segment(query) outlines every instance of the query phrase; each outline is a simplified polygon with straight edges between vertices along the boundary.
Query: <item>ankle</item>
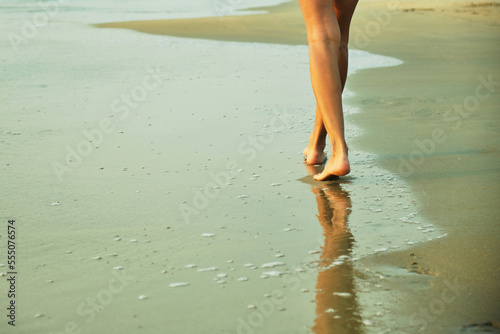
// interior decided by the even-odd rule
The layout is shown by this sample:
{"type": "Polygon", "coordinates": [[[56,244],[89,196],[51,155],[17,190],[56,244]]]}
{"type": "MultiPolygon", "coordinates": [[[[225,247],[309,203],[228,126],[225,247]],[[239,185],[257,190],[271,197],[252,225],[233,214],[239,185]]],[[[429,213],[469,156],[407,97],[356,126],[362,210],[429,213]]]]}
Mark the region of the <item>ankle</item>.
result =
{"type": "Polygon", "coordinates": [[[348,154],[348,150],[349,150],[347,145],[344,141],[343,143],[336,144],[332,144],[332,155],[343,155],[347,156],[348,154]]]}
{"type": "Polygon", "coordinates": [[[326,145],[325,140],[322,140],[316,137],[311,136],[308,144],[309,148],[319,151],[323,151],[325,149],[326,145]]]}

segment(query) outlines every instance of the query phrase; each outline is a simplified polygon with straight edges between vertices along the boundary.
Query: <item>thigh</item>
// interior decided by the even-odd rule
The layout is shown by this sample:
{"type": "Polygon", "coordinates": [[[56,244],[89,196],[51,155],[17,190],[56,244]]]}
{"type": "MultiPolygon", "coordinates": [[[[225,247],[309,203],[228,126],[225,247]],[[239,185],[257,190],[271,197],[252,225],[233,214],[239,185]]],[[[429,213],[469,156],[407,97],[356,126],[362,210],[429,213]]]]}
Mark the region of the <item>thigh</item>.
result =
{"type": "Polygon", "coordinates": [[[335,13],[334,4],[333,0],[298,0],[306,25],[307,30],[308,29],[320,26],[321,27],[327,27],[333,25],[337,25],[337,21],[335,13]]]}
{"type": "Polygon", "coordinates": [[[334,8],[336,16],[338,22],[342,37],[342,39],[348,38],[349,29],[350,23],[356,7],[358,0],[333,0],[334,8]]]}

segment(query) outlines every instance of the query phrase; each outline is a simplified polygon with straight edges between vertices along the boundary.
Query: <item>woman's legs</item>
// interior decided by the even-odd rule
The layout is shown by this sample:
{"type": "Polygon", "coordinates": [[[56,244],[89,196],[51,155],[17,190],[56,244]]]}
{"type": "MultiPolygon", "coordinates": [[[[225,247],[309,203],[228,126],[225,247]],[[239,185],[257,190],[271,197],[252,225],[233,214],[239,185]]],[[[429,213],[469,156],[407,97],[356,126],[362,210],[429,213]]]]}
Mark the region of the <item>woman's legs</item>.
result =
{"type": "Polygon", "coordinates": [[[347,75],[347,46],[350,21],[358,0],[298,0],[306,23],[309,47],[311,79],[317,102],[315,125],[307,148],[303,151],[307,158],[307,163],[312,164],[323,162],[326,157],[324,153],[326,134],[329,133],[332,149],[332,155],[323,172],[314,177],[318,180],[323,180],[332,175],[345,175],[349,173],[350,169],[347,157],[347,147],[344,136],[344,125],[341,96],[347,75]]]}

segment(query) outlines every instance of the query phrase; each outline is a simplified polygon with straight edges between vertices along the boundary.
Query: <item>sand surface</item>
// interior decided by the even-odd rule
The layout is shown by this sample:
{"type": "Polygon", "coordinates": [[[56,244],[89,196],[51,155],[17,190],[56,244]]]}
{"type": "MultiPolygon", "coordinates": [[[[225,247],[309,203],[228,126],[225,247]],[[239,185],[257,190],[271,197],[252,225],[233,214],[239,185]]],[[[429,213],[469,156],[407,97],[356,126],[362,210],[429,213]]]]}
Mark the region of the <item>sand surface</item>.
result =
{"type": "MultiPolygon", "coordinates": [[[[480,84],[478,76],[498,78],[496,7],[441,7],[432,11],[407,1],[389,11],[391,21],[366,41],[360,31],[354,44],[367,51],[404,60],[402,65],[362,70],[377,65],[397,65],[398,61],[353,51],[351,61],[354,70],[346,95],[347,131],[352,144],[353,175],[336,182],[315,183],[302,162],[301,152],[312,123],[314,100],[310,88],[303,24],[295,2],[270,8],[268,14],[175,21],[108,24],[137,30],[100,29],[70,22],[54,22],[15,52],[9,43],[2,44],[2,122],[0,126],[3,220],[15,219],[18,224],[19,274],[18,333],[100,332],[195,333],[419,333],[455,333],[466,325],[498,320],[498,194],[498,94],[495,89],[460,125],[442,119],[446,109],[463,102],[480,84]],[[438,127],[448,136],[410,172],[401,171],[401,158],[408,160],[417,140],[426,141],[438,127]],[[186,39],[182,37],[209,38],[220,40],[186,39]]],[[[374,20],[372,10],[385,8],[377,1],[368,1],[360,7],[352,27],[364,27],[374,20]]],[[[3,20],[2,32],[12,31],[14,20],[3,20]]],[[[2,230],[0,240],[5,246],[7,237],[2,230]]],[[[1,332],[11,328],[2,321],[1,332]]]]}

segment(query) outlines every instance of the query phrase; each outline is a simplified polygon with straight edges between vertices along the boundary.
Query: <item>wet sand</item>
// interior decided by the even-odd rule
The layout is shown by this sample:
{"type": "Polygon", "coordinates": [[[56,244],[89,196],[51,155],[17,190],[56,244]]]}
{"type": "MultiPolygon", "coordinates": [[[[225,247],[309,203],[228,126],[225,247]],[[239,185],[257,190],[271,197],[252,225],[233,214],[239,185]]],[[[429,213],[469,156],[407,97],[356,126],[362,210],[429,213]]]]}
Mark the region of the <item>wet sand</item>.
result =
{"type": "MultiPolygon", "coordinates": [[[[269,8],[270,14],[261,15],[161,22],[161,34],[146,34],[120,29],[100,29],[57,19],[15,53],[7,44],[0,53],[4,65],[1,134],[3,220],[14,219],[18,222],[19,267],[18,332],[144,333],[317,333],[334,332],[357,333],[455,333],[463,326],[498,319],[498,252],[496,215],[498,153],[495,148],[497,92],[481,102],[481,114],[469,116],[456,131],[439,121],[444,107],[463,102],[465,97],[475,93],[477,73],[498,71],[494,40],[497,28],[488,17],[491,7],[474,7],[485,23],[479,23],[467,8],[462,11],[394,11],[390,22],[363,49],[405,61],[399,66],[362,70],[367,65],[392,61],[352,52],[352,63],[360,70],[350,77],[346,99],[347,131],[351,144],[353,175],[334,182],[315,183],[300,154],[312,124],[314,101],[309,82],[303,25],[295,3],[269,8]],[[415,138],[423,140],[437,125],[444,128],[448,137],[411,175],[398,175],[400,159],[412,153],[415,138]],[[408,49],[400,30],[416,31],[424,19],[432,31],[422,30],[411,42],[447,52],[430,54],[423,48],[408,49]],[[473,49],[460,47],[463,41],[454,34],[461,28],[469,43],[479,42],[480,56],[473,49]],[[167,26],[190,37],[214,38],[220,41],[180,38],[163,35],[167,26]],[[252,33],[267,20],[272,33],[252,33]],[[247,41],[282,44],[254,44],[247,41]]],[[[354,24],[363,27],[372,18],[370,2],[360,8],[354,24]]],[[[0,26],[4,34],[15,29],[16,18],[10,12],[0,26]]],[[[130,27],[131,23],[113,23],[113,27],[130,27]]],[[[0,281],[0,289],[7,291],[6,280],[0,281]]],[[[6,244],[6,234],[1,233],[0,242],[6,244]]],[[[11,329],[2,321],[0,331],[11,329]]]]}
{"type": "MultiPolygon", "coordinates": [[[[411,6],[414,10],[393,13],[390,24],[365,46],[368,51],[394,56],[405,61],[401,67],[367,71],[352,77],[351,88],[360,94],[351,101],[367,112],[351,118],[354,122],[367,130],[365,138],[377,140],[356,141],[359,145],[377,153],[381,165],[400,174],[410,183],[422,206],[421,213],[431,221],[443,227],[449,234],[445,240],[415,247],[412,257],[406,251],[373,259],[370,263],[382,269],[387,265],[406,267],[415,272],[434,275],[427,288],[413,287],[403,279],[399,280],[397,290],[403,292],[406,300],[392,309],[403,318],[410,316],[430,333],[447,332],[455,325],[482,324],[500,320],[500,293],[497,282],[500,275],[499,256],[500,247],[496,236],[500,232],[498,222],[500,211],[497,203],[500,196],[499,108],[500,102],[500,71],[498,54],[500,47],[498,43],[500,10],[497,2],[493,6],[483,3],[439,7],[434,10],[421,10],[417,8],[433,8],[431,4],[422,3],[411,6]],[[455,298],[445,299],[444,294],[454,290],[455,298]],[[442,138],[434,140],[433,131],[442,132],[442,138]],[[384,127],[385,131],[382,135],[377,129],[384,127]],[[491,80],[495,82],[494,87],[486,83],[491,80]],[[372,85],[380,79],[384,84],[372,85]]],[[[369,15],[359,15],[358,26],[366,28],[371,19],[369,15]]]]}
{"type": "MultiPolygon", "coordinates": [[[[500,293],[497,280],[500,276],[498,236],[500,155],[499,120],[498,108],[500,100],[499,45],[498,40],[500,11],[498,2],[439,2],[397,2],[390,4],[374,1],[360,2],[352,27],[351,47],[398,58],[405,62],[401,66],[366,70],[349,77],[348,86],[357,95],[346,99],[346,103],[356,105],[363,111],[347,118],[365,130],[364,135],[354,140],[355,145],[375,153],[377,163],[399,174],[409,182],[421,206],[420,211],[431,222],[442,227],[448,234],[447,238],[414,247],[411,251],[395,252],[365,259],[363,263],[388,276],[393,276],[390,312],[394,315],[395,327],[402,331],[410,324],[430,333],[452,333],[462,326],[500,321],[500,293]],[[396,268],[407,268],[410,272],[429,277],[415,286],[408,277],[399,277],[392,272],[396,268]],[[443,296],[450,288],[455,294],[446,301],[443,296]]],[[[116,23],[104,24],[103,27],[122,27],[149,33],[224,40],[294,44],[305,44],[304,30],[296,3],[289,3],[269,9],[269,15],[211,18],[201,20],[116,23]]]]}

